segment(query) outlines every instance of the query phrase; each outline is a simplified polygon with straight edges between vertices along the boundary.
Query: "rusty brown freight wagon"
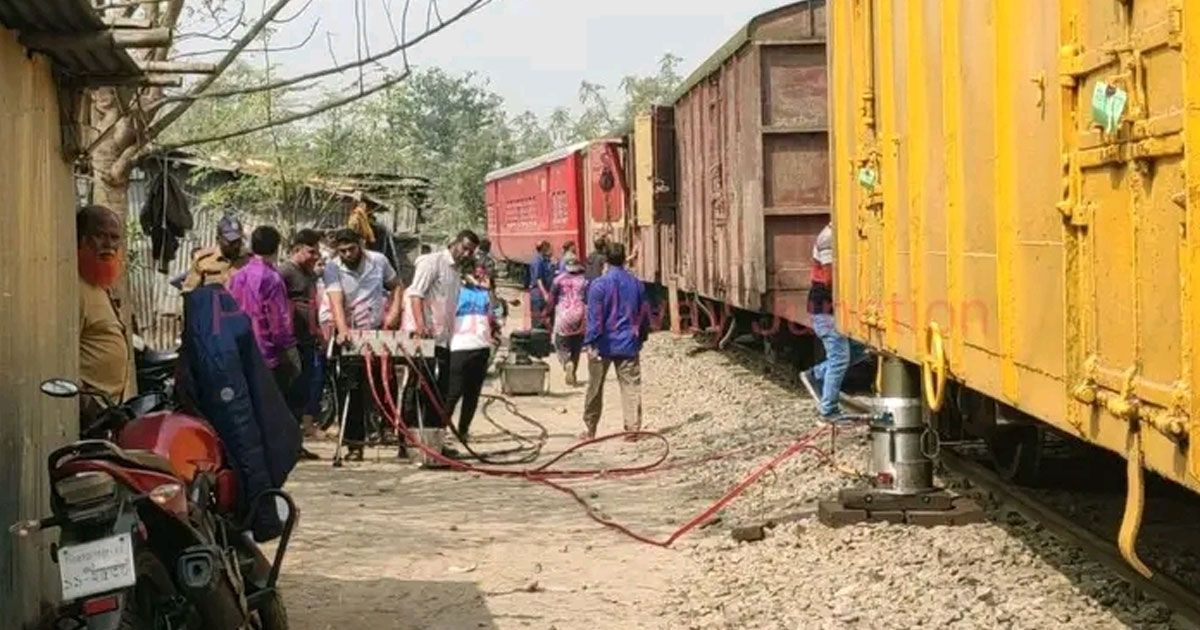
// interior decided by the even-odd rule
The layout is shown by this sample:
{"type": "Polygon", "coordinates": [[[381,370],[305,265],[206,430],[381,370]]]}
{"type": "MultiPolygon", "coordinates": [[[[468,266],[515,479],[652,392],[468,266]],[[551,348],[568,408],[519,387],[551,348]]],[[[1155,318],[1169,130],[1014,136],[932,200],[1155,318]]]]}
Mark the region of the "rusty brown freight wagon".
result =
{"type": "MultiPolygon", "coordinates": [[[[824,1],[793,3],[755,17],[687,79],[674,104],[674,128],[677,165],[677,211],[662,216],[675,219],[676,269],[661,269],[664,282],[674,277],[678,289],[739,309],[773,315],[791,322],[807,324],[806,302],[813,241],[829,219],[830,195],[827,126],[826,15],[824,1]]],[[[639,175],[638,186],[647,180],[639,175]]]]}

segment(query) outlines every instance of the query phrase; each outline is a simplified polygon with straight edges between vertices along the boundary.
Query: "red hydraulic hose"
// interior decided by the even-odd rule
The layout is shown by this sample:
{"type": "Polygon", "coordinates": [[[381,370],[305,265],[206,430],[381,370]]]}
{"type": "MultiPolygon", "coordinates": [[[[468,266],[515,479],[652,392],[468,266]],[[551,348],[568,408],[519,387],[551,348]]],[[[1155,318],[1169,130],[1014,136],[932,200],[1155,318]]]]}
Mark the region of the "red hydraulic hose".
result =
{"type": "MultiPolygon", "coordinates": [[[[606,527],[612,529],[643,543],[666,548],[688,532],[706,522],[715,514],[723,509],[766,473],[798,453],[812,451],[827,462],[829,457],[813,445],[814,441],[830,430],[826,427],[820,427],[800,437],[786,449],[737,484],[718,500],[676,530],[664,540],[655,540],[637,533],[625,526],[597,514],[582,496],[573,489],[552,480],[590,476],[628,476],[660,470],[669,453],[669,442],[659,433],[642,431],[624,432],[582,441],[572,446],[542,465],[529,469],[510,469],[476,466],[444,456],[441,452],[431,449],[413,436],[403,422],[394,422],[395,426],[417,448],[430,458],[455,470],[473,472],[496,477],[515,477],[542,484],[568,495],[587,510],[588,517],[606,527]],[[586,447],[618,438],[618,437],[654,437],[664,443],[664,452],[656,461],[648,465],[604,470],[588,469],[571,469],[555,470],[550,467],[568,455],[586,447]]],[[[419,384],[445,423],[450,426],[450,418],[421,370],[417,369],[413,357],[401,346],[402,351],[417,377],[419,384]]],[[[384,412],[393,411],[383,409],[372,370],[366,369],[367,377],[376,402],[384,412]]],[[[368,352],[365,356],[369,368],[371,356],[368,352]]],[[[385,378],[384,389],[390,386],[385,378]]]]}

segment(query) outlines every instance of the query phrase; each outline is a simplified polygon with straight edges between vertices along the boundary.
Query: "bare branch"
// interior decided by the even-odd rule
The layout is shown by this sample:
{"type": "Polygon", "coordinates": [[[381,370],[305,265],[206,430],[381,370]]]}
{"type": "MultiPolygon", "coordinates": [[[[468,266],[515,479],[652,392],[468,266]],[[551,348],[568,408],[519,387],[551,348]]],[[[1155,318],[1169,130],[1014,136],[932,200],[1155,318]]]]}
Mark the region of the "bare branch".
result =
{"type": "Polygon", "coordinates": [[[333,37],[331,32],[327,31],[326,36],[327,44],[330,55],[334,65],[338,65],[336,54],[333,45],[332,41],[333,37]]]}
{"type": "Polygon", "coordinates": [[[441,24],[408,41],[377,54],[344,64],[249,88],[241,88],[201,93],[197,90],[193,90],[187,95],[168,97],[167,102],[192,101],[199,99],[224,98],[285,87],[358,68],[368,64],[372,64],[413,47],[470,14],[491,3],[494,0],[473,0],[469,5],[441,24]]]}
{"type": "Polygon", "coordinates": [[[360,92],[364,86],[364,80],[363,67],[361,63],[363,56],[363,50],[362,46],[363,40],[363,27],[362,20],[360,16],[360,0],[354,0],[354,11],[356,30],[356,46],[357,58],[360,64],[358,68],[359,86],[360,92]]]}
{"type": "Polygon", "coordinates": [[[243,129],[203,138],[187,140],[178,143],[162,146],[162,150],[173,150],[203,144],[222,141],[250,134],[313,117],[331,110],[336,109],[398,84],[407,78],[411,72],[406,71],[401,74],[381,82],[361,92],[353,93],[347,96],[329,101],[313,109],[288,115],[269,122],[243,129]]]}
{"type": "Polygon", "coordinates": [[[391,9],[391,0],[382,0],[382,3],[388,24],[393,35],[395,43],[399,46],[401,43],[401,39],[394,23],[393,16],[391,9]]]}
{"type": "MultiPolygon", "coordinates": [[[[311,41],[320,23],[320,19],[318,17],[314,22],[305,38],[297,43],[285,46],[273,47],[269,50],[273,53],[291,51],[300,49],[304,47],[311,41]]],[[[223,48],[200,51],[194,51],[175,54],[173,59],[181,59],[191,57],[200,57],[220,53],[227,53],[229,49],[223,48]]],[[[260,54],[262,50],[251,49],[242,51],[244,55],[260,54]]],[[[179,100],[185,100],[189,97],[184,96],[176,97],[179,100]]]]}
{"type": "Polygon", "coordinates": [[[238,16],[232,22],[227,31],[219,34],[214,34],[223,27],[224,23],[216,16],[214,16],[214,27],[205,33],[183,33],[177,36],[180,40],[192,38],[197,38],[208,39],[216,41],[226,41],[231,38],[238,27],[242,25],[245,14],[245,3],[241,1],[238,16]]]}
{"type": "MultiPolygon", "coordinates": [[[[407,45],[407,32],[408,16],[412,0],[405,0],[404,8],[402,13],[401,26],[401,36],[403,41],[400,45],[407,45]]],[[[407,48],[405,47],[402,54],[402,60],[406,71],[410,68],[407,48]]]]}
{"type": "Polygon", "coordinates": [[[305,3],[293,16],[285,18],[279,18],[272,21],[277,24],[282,24],[289,23],[295,20],[305,13],[312,4],[312,0],[307,0],[305,3]]]}
{"type": "MultiPolygon", "coordinates": [[[[228,52],[217,64],[216,72],[200,81],[191,90],[191,94],[197,94],[210,87],[217,79],[237,58],[240,53],[248,46],[279,12],[287,5],[290,0],[277,0],[274,4],[265,10],[261,18],[249,29],[243,35],[228,52]]],[[[194,101],[188,99],[167,112],[147,129],[147,137],[152,140],[158,136],[165,128],[178,119],[190,108],[194,101]]]]}

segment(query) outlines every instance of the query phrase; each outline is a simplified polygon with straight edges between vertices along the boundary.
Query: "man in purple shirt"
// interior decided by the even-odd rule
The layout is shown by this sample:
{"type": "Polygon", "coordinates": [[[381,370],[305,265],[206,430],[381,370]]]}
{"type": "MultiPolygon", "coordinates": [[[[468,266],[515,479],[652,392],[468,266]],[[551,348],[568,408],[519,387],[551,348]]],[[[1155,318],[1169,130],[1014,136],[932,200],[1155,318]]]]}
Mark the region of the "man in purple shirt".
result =
{"type": "Polygon", "coordinates": [[[626,270],[626,253],[623,243],[610,243],[606,251],[608,271],[590,284],[587,294],[587,330],[583,343],[589,354],[589,375],[584,414],[585,432],[579,437],[586,439],[594,438],[602,414],[604,382],[610,366],[615,368],[621,392],[625,431],[631,432],[640,431],[642,418],[641,395],[640,351],[650,331],[650,318],[643,283],[626,270]]]}
{"type": "Polygon", "coordinates": [[[251,249],[254,256],[230,281],[228,290],[240,307],[249,317],[257,344],[265,363],[273,372],[277,383],[283,393],[289,392],[292,380],[300,374],[300,360],[291,315],[291,307],[285,282],[282,276],[275,268],[275,261],[280,247],[281,235],[273,226],[261,226],[253,231],[251,238],[251,249]]]}

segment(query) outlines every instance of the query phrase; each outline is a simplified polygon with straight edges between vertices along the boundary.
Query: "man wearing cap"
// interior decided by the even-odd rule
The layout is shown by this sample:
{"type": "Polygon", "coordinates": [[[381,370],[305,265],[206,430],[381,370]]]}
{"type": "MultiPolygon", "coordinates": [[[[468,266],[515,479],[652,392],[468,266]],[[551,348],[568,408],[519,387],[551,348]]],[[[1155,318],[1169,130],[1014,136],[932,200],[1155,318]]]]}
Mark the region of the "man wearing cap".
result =
{"type": "Polygon", "coordinates": [[[834,245],[832,228],[827,224],[818,236],[813,248],[813,261],[808,305],[813,331],[821,339],[825,352],[825,360],[801,374],[801,380],[810,394],[818,403],[818,411],[824,420],[833,420],[840,415],[839,395],[844,378],[849,367],[862,359],[865,354],[861,345],[848,339],[837,330],[835,318],[832,287],[833,279],[834,245]]]}
{"type": "Polygon", "coordinates": [[[196,252],[193,256],[191,268],[184,279],[175,278],[172,283],[185,293],[205,284],[217,283],[227,286],[231,276],[247,264],[251,257],[244,249],[244,232],[241,222],[233,215],[225,215],[217,225],[217,245],[203,248],[196,252]]]}

